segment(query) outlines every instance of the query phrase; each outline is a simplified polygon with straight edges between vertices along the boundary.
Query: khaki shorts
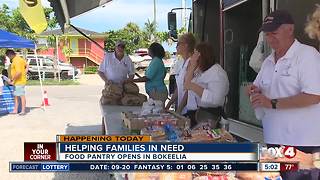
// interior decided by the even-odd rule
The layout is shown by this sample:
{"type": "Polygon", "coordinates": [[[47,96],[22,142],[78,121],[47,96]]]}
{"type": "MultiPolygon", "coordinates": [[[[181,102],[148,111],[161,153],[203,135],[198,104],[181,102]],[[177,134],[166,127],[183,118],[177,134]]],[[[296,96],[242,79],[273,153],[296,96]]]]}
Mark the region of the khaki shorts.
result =
{"type": "Polygon", "coordinates": [[[25,96],[25,86],[21,85],[16,85],[18,86],[15,86],[14,92],[14,96],[25,96]]]}

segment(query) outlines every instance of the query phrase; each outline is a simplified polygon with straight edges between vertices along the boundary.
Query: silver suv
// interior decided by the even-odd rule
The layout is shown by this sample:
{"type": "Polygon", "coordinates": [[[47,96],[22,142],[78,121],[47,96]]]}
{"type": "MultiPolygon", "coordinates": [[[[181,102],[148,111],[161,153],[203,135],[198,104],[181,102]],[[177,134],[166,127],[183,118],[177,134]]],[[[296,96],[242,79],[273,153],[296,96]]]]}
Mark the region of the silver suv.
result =
{"type": "MultiPolygon", "coordinates": [[[[43,73],[46,79],[47,78],[53,78],[54,76],[55,69],[54,68],[54,63],[53,59],[49,56],[43,56],[39,55],[38,57],[39,65],[40,72],[43,77],[43,73]]],[[[58,61],[57,71],[60,73],[60,77],[63,79],[73,79],[73,73],[75,77],[79,76],[81,72],[81,71],[72,65],[67,63],[64,63],[60,61],[58,61]]],[[[26,58],[29,66],[27,74],[27,79],[38,79],[38,69],[35,55],[27,55],[26,58]]]]}

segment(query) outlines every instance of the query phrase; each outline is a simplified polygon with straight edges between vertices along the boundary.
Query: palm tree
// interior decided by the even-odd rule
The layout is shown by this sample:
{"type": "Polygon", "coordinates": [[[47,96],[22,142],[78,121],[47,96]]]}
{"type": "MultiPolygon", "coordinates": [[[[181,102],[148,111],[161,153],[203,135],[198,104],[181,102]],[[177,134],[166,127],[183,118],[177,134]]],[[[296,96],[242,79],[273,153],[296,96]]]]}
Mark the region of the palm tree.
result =
{"type": "Polygon", "coordinates": [[[132,33],[139,33],[140,31],[140,29],[138,25],[132,22],[129,22],[124,28],[125,31],[128,31],[132,33]]]}
{"type": "Polygon", "coordinates": [[[156,26],[155,22],[150,22],[149,18],[145,24],[145,26],[144,30],[146,34],[147,38],[148,41],[151,42],[156,41],[156,34],[157,24],[156,26]]]}

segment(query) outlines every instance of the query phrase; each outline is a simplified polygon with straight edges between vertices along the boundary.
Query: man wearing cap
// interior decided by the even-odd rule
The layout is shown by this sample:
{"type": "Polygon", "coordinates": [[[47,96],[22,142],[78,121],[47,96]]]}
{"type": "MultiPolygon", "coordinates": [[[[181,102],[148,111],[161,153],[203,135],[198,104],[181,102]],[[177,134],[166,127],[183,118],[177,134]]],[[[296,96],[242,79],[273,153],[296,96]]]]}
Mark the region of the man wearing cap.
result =
{"type": "Polygon", "coordinates": [[[248,92],[253,107],[258,108],[264,112],[260,116],[263,124],[264,142],[270,145],[288,145],[296,147],[299,150],[306,153],[311,153],[320,148],[320,76],[320,54],[315,48],[301,43],[294,37],[294,22],[291,16],[288,12],[282,10],[278,10],[269,14],[264,20],[261,29],[265,34],[267,42],[272,49],[272,53],[265,59],[259,72],[253,84],[248,86],[248,92]]]}
{"type": "Polygon", "coordinates": [[[111,53],[106,53],[103,61],[100,65],[98,71],[98,73],[102,80],[107,84],[113,83],[120,84],[129,79],[133,79],[134,77],[134,66],[130,57],[125,54],[125,43],[122,41],[116,41],[115,51],[111,53]]]}

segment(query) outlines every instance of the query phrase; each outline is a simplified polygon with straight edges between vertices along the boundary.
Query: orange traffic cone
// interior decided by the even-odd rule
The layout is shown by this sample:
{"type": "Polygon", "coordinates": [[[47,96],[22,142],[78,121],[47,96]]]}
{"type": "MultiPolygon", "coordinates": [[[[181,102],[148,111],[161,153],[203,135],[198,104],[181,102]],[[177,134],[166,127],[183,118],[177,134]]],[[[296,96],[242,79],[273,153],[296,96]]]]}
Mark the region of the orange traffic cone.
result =
{"type": "Polygon", "coordinates": [[[45,106],[43,105],[47,106],[51,106],[49,104],[48,97],[46,89],[44,92],[43,99],[41,106],[45,106]]]}

